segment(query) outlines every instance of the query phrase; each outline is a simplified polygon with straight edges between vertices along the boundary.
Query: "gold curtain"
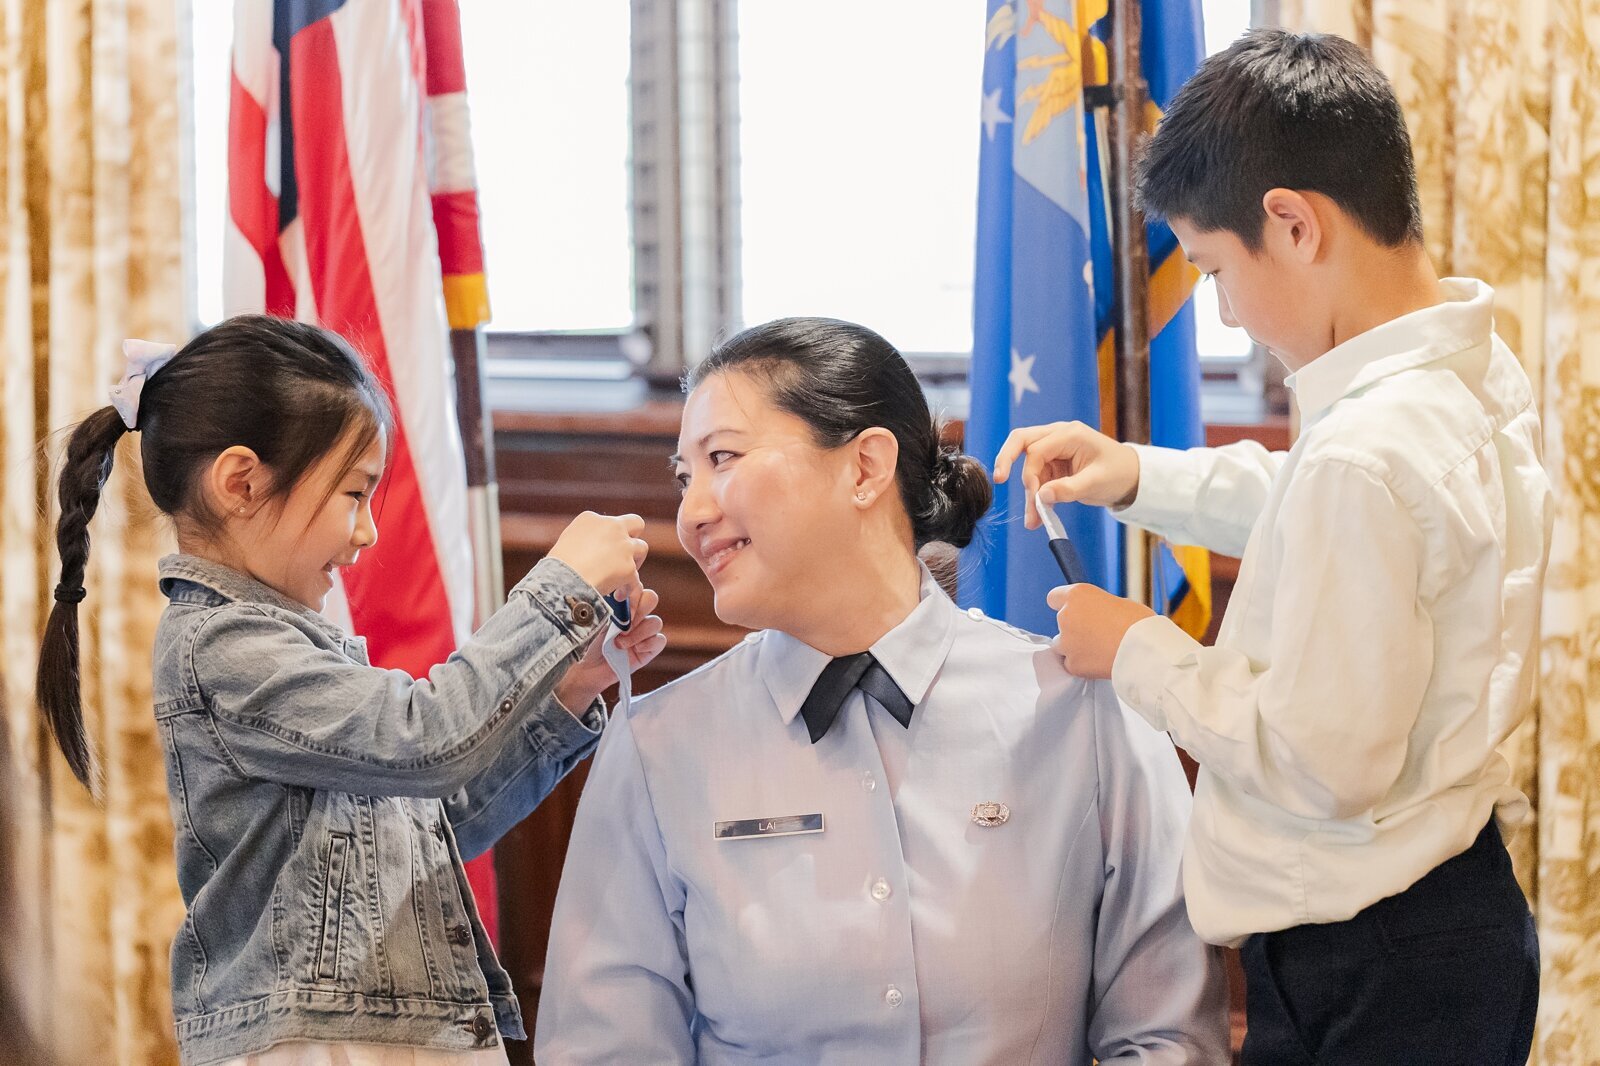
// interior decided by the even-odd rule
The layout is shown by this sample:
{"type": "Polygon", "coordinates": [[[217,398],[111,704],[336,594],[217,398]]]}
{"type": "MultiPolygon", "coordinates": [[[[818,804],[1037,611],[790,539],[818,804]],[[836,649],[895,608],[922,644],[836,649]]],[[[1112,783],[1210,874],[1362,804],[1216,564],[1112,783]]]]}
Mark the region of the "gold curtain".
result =
{"type": "Polygon", "coordinates": [[[1496,329],[1523,361],[1540,394],[1547,464],[1555,484],[1558,517],[1543,606],[1538,699],[1533,719],[1513,739],[1509,754],[1537,812],[1534,830],[1521,832],[1510,844],[1539,924],[1543,971],[1539,1028],[1532,1061],[1542,1066],[1580,1066],[1600,1062],[1600,890],[1600,797],[1600,103],[1600,0],[1282,0],[1282,23],[1289,28],[1339,33],[1365,46],[1393,82],[1408,119],[1415,152],[1429,250],[1440,273],[1481,277],[1496,289],[1496,329]]]}
{"type": "Polygon", "coordinates": [[[119,375],[124,337],[181,340],[186,332],[179,8],[172,0],[0,0],[0,315],[0,756],[0,1061],[118,1064],[175,1063],[166,953],[182,913],[173,867],[171,827],[151,703],[150,649],[160,606],[153,565],[167,538],[138,482],[136,438],[126,438],[94,523],[82,620],[85,718],[104,765],[104,805],[93,803],[43,737],[32,695],[38,642],[56,578],[49,472],[65,438],[57,431],[107,403],[106,391],[119,375]]]}

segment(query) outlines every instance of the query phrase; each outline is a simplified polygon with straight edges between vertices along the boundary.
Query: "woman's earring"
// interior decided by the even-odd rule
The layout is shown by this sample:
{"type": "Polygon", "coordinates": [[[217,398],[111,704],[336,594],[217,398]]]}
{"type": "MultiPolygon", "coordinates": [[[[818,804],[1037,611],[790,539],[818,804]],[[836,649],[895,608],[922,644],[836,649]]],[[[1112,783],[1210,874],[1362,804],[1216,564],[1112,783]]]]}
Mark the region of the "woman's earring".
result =
{"type": "Polygon", "coordinates": [[[866,502],[868,498],[868,494],[863,491],[855,493],[856,499],[861,502],[866,502]]]}

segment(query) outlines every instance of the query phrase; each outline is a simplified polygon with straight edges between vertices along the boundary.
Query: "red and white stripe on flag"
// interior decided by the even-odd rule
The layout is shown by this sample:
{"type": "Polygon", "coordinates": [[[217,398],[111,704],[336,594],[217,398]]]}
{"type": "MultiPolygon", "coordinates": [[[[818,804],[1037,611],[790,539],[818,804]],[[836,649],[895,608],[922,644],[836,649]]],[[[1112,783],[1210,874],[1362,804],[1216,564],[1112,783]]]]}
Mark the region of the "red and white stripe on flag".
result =
{"type": "Polygon", "coordinates": [[[459,8],[456,0],[421,0],[426,49],[426,83],[429,115],[427,140],[433,215],[437,230],[448,321],[452,329],[471,329],[489,320],[490,312],[487,294],[467,96],[459,8]]]}
{"type": "MultiPolygon", "coordinates": [[[[326,612],[366,638],[373,663],[421,676],[449,655],[471,631],[474,585],[466,499],[466,476],[456,412],[433,191],[430,186],[426,36],[420,0],[236,0],[229,146],[229,202],[224,271],[225,313],[266,312],[316,322],[342,334],[360,351],[391,394],[397,423],[385,485],[378,494],[380,541],[341,577],[326,612]]],[[[467,867],[487,927],[495,931],[493,861],[485,855],[467,867]]]]}

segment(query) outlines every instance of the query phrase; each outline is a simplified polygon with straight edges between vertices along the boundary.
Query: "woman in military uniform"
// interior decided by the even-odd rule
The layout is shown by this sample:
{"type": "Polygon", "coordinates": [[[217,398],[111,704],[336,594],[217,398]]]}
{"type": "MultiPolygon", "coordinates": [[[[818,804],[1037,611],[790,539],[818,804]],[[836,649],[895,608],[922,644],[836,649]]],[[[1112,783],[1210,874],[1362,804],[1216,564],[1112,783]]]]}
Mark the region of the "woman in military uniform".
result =
{"type": "Polygon", "coordinates": [[[722,344],[692,375],[674,467],[683,490],[678,535],[713,585],[718,617],[756,632],[719,659],[619,711],[607,728],[580,807],[556,908],[535,1039],[541,1066],[599,1063],[822,1064],[1218,1063],[1228,1061],[1224,982],[1217,957],[1189,927],[1178,870],[1190,793],[1171,743],[1124,712],[1107,684],[1070,678],[1046,641],[955,605],[918,561],[918,549],[935,540],[965,546],[991,499],[987,472],[974,460],[944,448],[917,381],[898,351],[867,328],[825,319],[786,319],[749,329],[722,344]]]}

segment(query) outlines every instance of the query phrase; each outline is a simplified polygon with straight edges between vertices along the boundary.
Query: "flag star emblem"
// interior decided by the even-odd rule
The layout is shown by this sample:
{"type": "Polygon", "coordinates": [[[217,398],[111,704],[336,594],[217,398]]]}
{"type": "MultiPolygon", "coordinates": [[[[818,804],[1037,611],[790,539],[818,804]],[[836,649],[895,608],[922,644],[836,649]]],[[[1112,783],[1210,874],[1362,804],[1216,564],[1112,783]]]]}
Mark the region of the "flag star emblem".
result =
{"type": "Polygon", "coordinates": [[[994,138],[996,127],[1000,124],[1010,124],[1013,120],[1011,116],[1004,113],[1000,106],[1001,88],[996,88],[991,92],[984,94],[981,120],[986,132],[987,137],[991,142],[994,138]]]}
{"type": "Polygon", "coordinates": [[[1037,393],[1041,391],[1032,374],[1032,369],[1037,357],[1036,354],[1023,356],[1013,349],[1011,356],[1011,367],[1008,379],[1014,391],[1014,404],[1020,404],[1025,395],[1029,392],[1037,393]]]}

